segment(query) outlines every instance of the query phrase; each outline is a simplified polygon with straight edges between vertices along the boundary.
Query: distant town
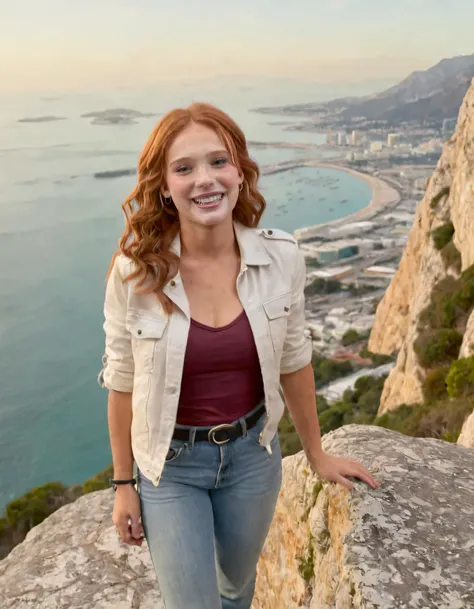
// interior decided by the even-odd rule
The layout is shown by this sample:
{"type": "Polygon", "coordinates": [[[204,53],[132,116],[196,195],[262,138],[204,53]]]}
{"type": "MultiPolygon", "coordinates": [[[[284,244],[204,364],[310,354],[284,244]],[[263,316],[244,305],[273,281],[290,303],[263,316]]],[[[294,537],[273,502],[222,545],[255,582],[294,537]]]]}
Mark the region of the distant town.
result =
{"type": "MultiPolygon", "coordinates": [[[[329,167],[353,173],[370,184],[372,191],[372,199],[367,207],[352,215],[323,224],[301,228],[294,232],[307,261],[306,304],[307,327],[312,335],[314,350],[319,356],[335,359],[357,359],[356,349],[344,345],[343,337],[349,332],[367,338],[374,323],[377,304],[382,298],[397,269],[413,223],[417,206],[424,194],[429,176],[433,173],[444,143],[455,130],[456,120],[448,117],[440,123],[439,129],[419,127],[407,133],[406,126],[389,130],[381,128],[364,130],[331,129],[318,130],[326,135],[326,141],[318,146],[314,144],[249,142],[252,147],[283,147],[307,149],[308,153],[304,158],[262,167],[263,175],[302,166],[329,167]]],[[[328,398],[337,399],[362,374],[378,375],[387,374],[393,363],[373,369],[363,369],[353,375],[330,384],[323,392],[328,398]]],[[[290,129],[304,131],[304,125],[291,125],[290,129]]],[[[319,201],[315,185],[315,205],[319,201]]]]}

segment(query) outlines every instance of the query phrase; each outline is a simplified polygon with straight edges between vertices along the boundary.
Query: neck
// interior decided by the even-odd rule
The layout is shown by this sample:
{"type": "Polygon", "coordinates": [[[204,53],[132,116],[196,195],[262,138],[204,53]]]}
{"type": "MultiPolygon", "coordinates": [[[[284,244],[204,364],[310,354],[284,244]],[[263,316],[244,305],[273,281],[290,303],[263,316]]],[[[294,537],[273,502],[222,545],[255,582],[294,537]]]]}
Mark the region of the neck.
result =
{"type": "Polygon", "coordinates": [[[230,217],[230,221],[216,226],[209,227],[184,224],[180,225],[181,252],[181,256],[188,257],[194,259],[216,259],[216,257],[228,255],[238,250],[237,242],[235,237],[232,219],[230,217]]]}

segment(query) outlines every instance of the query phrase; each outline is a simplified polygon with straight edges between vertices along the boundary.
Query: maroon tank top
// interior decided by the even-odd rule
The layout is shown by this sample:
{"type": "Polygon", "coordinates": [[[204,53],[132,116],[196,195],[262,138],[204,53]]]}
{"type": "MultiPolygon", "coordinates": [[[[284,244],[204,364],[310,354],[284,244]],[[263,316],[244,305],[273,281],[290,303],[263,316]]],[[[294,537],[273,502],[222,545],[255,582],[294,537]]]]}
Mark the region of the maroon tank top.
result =
{"type": "Polygon", "coordinates": [[[234,321],[223,327],[213,328],[192,320],[187,341],[177,419],[177,424],[196,426],[212,426],[222,423],[229,423],[243,416],[253,409],[264,396],[263,383],[259,361],[253,334],[247,317],[244,310],[234,321]]]}

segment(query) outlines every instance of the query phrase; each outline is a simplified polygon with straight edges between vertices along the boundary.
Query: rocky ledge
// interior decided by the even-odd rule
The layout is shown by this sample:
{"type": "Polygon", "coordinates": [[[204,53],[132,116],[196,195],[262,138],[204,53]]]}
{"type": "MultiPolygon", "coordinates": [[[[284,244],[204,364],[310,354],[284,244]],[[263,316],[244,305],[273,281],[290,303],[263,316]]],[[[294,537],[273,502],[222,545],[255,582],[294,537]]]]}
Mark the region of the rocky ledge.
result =
{"type": "MultiPolygon", "coordinates": [[[[373,426],[349,425],[323,436],[323,446],[327,453],[361,461],[382,484],[376,490],[357,480],[352,491],[320,479],[310,469],[302,452],[285,460],[282,488],[275,516],[258,568],[257,590],[253,609],[474,609],[473,569],[474,559],[474,450],[439,440],[414,438],[373,426]]],[[[155,580],[147,547],[131,548],[120,543],[111,521],[113,491],[98,491],[60,509],[30,532],[24,542],[15,548],[0,564],[0,608],[7,609],[160,609],[164,607],[155,580]]]]}

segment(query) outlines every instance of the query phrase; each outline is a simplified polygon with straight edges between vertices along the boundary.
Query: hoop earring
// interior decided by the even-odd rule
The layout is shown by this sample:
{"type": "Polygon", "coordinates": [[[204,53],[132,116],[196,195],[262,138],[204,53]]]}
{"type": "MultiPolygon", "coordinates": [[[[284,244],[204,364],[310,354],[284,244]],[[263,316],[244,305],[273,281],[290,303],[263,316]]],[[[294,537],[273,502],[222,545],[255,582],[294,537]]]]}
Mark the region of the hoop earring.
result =
{"type": "Polygon", "coordinates": [[[161,204],[163,210],[166,204],[166,206],[167,206],[171,205],[172,201],[171,197],[165,197],[164,199],[160,190],[159,195],[160,200],[161,204]]]}

